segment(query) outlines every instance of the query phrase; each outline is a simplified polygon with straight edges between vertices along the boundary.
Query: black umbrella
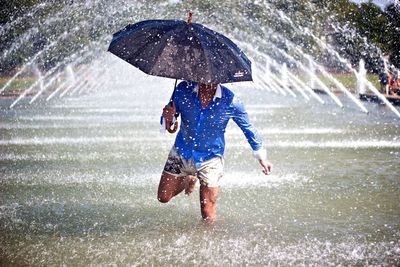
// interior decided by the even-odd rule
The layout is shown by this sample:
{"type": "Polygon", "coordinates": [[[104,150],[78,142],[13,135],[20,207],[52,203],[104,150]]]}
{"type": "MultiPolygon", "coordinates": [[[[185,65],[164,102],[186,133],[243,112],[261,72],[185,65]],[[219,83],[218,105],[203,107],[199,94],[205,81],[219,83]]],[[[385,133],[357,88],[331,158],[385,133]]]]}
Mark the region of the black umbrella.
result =
{"type": "Polygon", "coordinates": [[[228,38],[200,24],[195,23],[191,23],[191,11],[187,22],[180,20],[148,20],[129,25],[123,29],[114,34],[108,50],[112,53],[148,74],[157,76],[194,81],[200,83],[213,83],[213,84],[233,82],[248,81],[252,81],[251,67],[251,63],[241,49],[228,38]]]}

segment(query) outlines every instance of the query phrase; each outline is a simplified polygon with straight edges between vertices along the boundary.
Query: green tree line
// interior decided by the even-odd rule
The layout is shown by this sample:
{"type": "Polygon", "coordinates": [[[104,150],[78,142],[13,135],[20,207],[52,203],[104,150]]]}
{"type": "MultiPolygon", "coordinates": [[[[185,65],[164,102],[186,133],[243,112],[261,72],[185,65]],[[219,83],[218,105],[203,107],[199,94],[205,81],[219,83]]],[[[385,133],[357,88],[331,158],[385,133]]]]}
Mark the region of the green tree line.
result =
{"type": "Polygon", "coordinates": [[[336,0],[334,1],[328,1],[327,6],[330,11],[335,15],[335,19],[341,23],[342,29],[334,33],[332,38],[336,45],[340,47],[339,51],[354,62],[358,62],[362,58],[367,62],[367,66],[372,71],[378,71],[382,64],[381,54],[389,54],[390,62],[398,68],[400,68],[400,6],[394,3],[387,5],[383,10],[371,1],[366,3],[356,4],[347,0],[336,0]],[[356,29],[358,34],[356,34],[350,29],[356,29]],[[374,46],[378,47],[380,52],[373,48],[374,46]]]}
{"type": "MultiPolygon", "coordinates": [[[[44,0],[7,0],[0,6],[0,26],[8,32],[1,36],[0,49],[0,56],[21,39],[27,31],[36,29],[36,33],[30,35],[30,39],[0,62],[0,73],[5,73],[23,64],[36,53],[64,32],[72,32],[80,22],[83,28],[43,55],[39,67],[47,69],[85,45],[97,40],[105,34],[111,34],[127,24],[133,22],[131,18],[141,19],[158,18],[185,18],[187,10],[195,10],[195,20],[201,23],[216,25],[217,30],[234,35],[238,39],[251,37],[256,39],[254,46],[283,63],[285,59],[271,47],[278,47],[289,54],[293,51],[284,40],[289,40],[312,56],[318,61],[331,68],[340,68],[340,62],[336,61],[314,38],[304,33],[304,29],[310,29],[313,34],[335,47],[336,51],[356,65],[363,58],[369,71],[378,72],[382,63],[381,57],[383,52],[389,54],[391,62],[400,68],[400,22],[399,7],[394,4],[389,5],[383,10],[371,2],[358,5],[348,0],[270,0],[266,1],[244,0],[217,1],[205,0],[180,1],[173,5],[165,5],[167,1],[157,0],[138,0],[132,5],[141,4],[140,13],[132,9],[126,9],[116,17],[108,17],[102,15],[108,8],[116,8],[112,1],[100,0],[91,8],[86,8],[87,0],[44,0]],[[73,5],[76,9],[51,28],[46,26],[45,21],[64,8],[73,5]],[[7,29],[15,21],[20,18],[24,20],[7,29]],[[291,21],[283,19],[286,15],[291,21]],[[256,40],[265,41],[263,45],[256,40]],[[272,44],[269,48],[268,43],[272,44]]],[[[294,57],[298,56],[293,52],[294,57]]]]}

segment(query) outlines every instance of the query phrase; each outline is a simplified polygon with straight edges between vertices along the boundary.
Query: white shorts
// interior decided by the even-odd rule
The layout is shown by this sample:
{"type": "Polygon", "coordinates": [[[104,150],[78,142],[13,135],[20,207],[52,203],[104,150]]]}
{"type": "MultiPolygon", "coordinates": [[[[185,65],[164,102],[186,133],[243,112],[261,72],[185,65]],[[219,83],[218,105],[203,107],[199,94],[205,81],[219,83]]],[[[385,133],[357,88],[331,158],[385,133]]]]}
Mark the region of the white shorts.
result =
{"type": "Polygon", "coordinates": [[[224,160],[220,157],[216,157],[201,163],[199,167],[196,168],[196,166],[192,158],[187,160],[178,153],[175,147],[171,148],[167,161],[164,167],[164,172],[178,177],[182,176],[193,175],[197,177],[200,181],[201,185],[209,187],[219,187],[219,182],[223,175],[224,160]]]}

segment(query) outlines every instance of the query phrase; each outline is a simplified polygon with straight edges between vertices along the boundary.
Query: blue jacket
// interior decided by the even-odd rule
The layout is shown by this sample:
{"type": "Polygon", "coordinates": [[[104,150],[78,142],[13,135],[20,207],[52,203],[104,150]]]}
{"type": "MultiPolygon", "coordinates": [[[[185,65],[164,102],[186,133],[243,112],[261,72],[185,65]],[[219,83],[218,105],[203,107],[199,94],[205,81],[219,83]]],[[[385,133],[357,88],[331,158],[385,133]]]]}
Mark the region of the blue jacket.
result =
{"type": "Polygon", "coordinates": [[[198,86],[196,82],[183,81],[177,86],[173,100],[175,104],[177,113],[181,115],[181,125],[175,141],[175,146],[180,154],[187,160],[193,158],[196,165],[215,157],[223,157],[225,145],[224,133],[230,118],[240,127],[247,139],[247,140],[254,152],[259,151],[262,147],[262,140],[253,126],[250,122],[248,115],[242,103],[235,94],[224,86],[218,85],[217,91],[213,101],[209,103],[207,107],[203,109],[198,96],[198,86]]]}

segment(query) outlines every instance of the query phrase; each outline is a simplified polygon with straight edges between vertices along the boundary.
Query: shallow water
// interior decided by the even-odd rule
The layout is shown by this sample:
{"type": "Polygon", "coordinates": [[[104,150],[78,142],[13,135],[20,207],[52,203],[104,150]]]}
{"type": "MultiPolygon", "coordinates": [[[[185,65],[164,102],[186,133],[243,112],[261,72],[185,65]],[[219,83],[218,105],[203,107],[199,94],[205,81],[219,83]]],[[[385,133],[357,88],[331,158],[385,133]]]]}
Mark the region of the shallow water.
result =
{"type": "Polygon", "coordinates": [[[1,99],[0,147],[0,245],[1,265],[59,266],[114,265],[193,265],[310,266],[365,265],[389,266],[400,265],[400,247],[400,155],[399,122],[386,107],[367,103],[370,114],[365,115],[344,98],[346,109],[340,109],[328,100],[326,105],[281,97],[251,88],[251,84],[235,86],[233,90],[241,96],[247,107],[252,120],[261,133],[268,149],[270,159],[274,164],[274,173],[270,176],[263,176],[259,167],[251,155],[251,151],[238,127],[231,122],[227,130],[226,171],[218,204],[218,220],[213,226],[201,223],[198,191],[190,197],[178,196],[167,204],[160,204],[156,198],[158,180],[174,137],[160,134],[158,124],[160,112],[172,89],[173,81],[151,77],[132,71],[129,81],[107,84],[105,89],[93,94],[66,98],[50,103],[41,102],[8,110],[11,99],[1,99]]]}

